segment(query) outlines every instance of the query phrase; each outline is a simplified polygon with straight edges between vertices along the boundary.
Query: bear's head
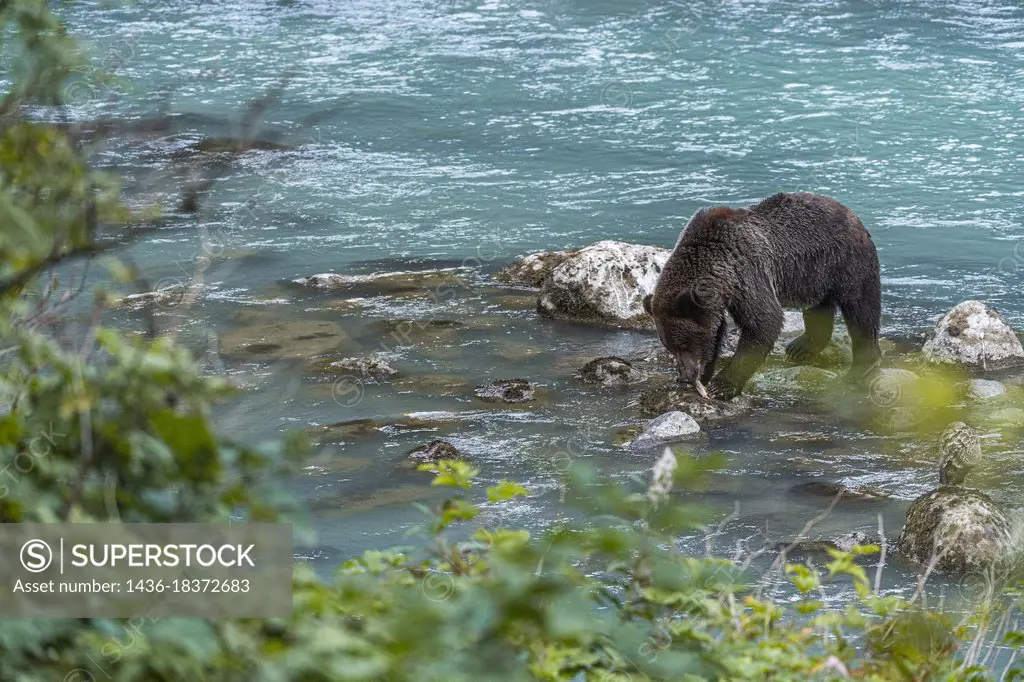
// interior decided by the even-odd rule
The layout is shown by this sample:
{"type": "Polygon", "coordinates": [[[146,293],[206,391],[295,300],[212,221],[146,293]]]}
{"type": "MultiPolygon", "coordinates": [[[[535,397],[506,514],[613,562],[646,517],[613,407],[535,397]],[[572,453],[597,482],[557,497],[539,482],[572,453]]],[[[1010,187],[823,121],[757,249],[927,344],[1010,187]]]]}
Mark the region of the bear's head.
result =
{"type": "Polygon", "coordinates": [[[718,344],[718,331],[724,320],[724,306],[718,294],[708,287],[694,287],[671,294],[667,294],[657,291],[644,297],[642,306],[653,317],[661,342],[675,359],[679,373],[678,380],[681,384],[694,387],[703,395],[704,391],[700,381],[704,368],[714,362],[718,344]]]}

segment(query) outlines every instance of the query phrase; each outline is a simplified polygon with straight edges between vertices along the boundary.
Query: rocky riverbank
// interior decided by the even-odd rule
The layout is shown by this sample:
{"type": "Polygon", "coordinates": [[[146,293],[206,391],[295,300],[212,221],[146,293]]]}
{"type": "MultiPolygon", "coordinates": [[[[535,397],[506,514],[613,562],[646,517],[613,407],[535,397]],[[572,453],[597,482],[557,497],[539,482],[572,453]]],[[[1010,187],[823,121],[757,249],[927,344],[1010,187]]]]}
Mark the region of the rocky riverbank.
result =
{"type": "MultiPolygon", "coordinates": [[[[927,452],[934,434],[955,417],[972,424],[994,443],[993,459],[1018,446],[1024,418],[1024,353],[1018,336],[996,311],[978,301],[964,301],[923,330],[917,345],[904,338],[884,339],[885,366],[869,387],[854,389],[841,379],[850,355],[849,338],[840,322],[826,351],[810,365],[789,364],[782,353],[786,343],[804,331],[800,311],[788,311],[777,347],[740,398],[728,402],[708,401],[675,386],[673,366],[657,339],[640,301],[653,287],[668,250],[607,240],[577,249],[527,255],[493,275],[478,266],[356,274],[321,273],[286,282],[272,297],[288,296],[306,312],[287,319],[267,307],[240,315],[220,337],[220,352],[227,362],[298,365],[314,396],[355,412],[380,404],[379,416],[345,421],[321,432],[317,439],[348,462],[353,452],[395,454],[389,476],[402,476],[410,461],[432,461],[437,453],[453,452],[484,467],[507,457],[553,475],[564,469],[564,463],[600,454],[621,469],[639,471],[651,465],[659,447],[669,443],[700,452],[739,438],[744,452],[753,447],[786,448],[789,453],[761,465],[791,478],[815,473],[815,480],[847,490],[842,505],[855,499],[898,507],[919,493],[914,471],[927,472],[927,452]],[[852,465],[883,482],[879,494],[855,495],[858,486],[839,468],[815,463],[858,448],[857,441],[877,442],[880,450],[868,455],[873,464],[852,465]],[[387,405],[408,405],[404,414],[396,414],[387,405]],[[825,435],[836,427],[848,436],[825,435]],[[444,418],[407,417],[431,413],[444,418]]],[[[724,356],[732,353],[737,334],[729,329],[724,356]]]]}

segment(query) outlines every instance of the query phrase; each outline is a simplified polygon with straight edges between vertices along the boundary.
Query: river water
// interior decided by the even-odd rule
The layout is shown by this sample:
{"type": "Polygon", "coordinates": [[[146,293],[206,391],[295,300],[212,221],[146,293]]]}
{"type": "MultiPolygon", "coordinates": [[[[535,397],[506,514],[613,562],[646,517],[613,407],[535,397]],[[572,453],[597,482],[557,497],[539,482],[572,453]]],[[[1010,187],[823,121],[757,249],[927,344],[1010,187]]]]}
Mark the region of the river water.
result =
{"type": "MultiPolygon", "coordinates": [[[[529,499],[491,510],[492,521],[538,528],[562,515],[558,483],[567,461],[587,460],[612,479],[646,474],[653,458],[631,455],[613,443],[617,428],[638,422],[634,392],[580,386],[570,375],[590,358],[609,354],[637,357],[658,348],[650,334],[581,327],[537,318],[527,291],[498,288],[489,275],[521,253],[615,239],[670,247],[694,210],[713,203],[746,204],[782,189],[830,193],[857,212],[874,237],[883,267],[884,336],[912,338],[958,301],[974,297],[997,307],[1018,330],[1024,328],[1024,188],[1024,8],[1016,0],[783,2],[779,1],[386,0],[242,2],[140,2],[130,4],[77,2],[63,9],[71,28],[120,81],[108,85],[85,73],[68,111],[74,119],[173,117],[175,132],[100,145],[96,158],[125,175],[129,197],[138,204],[173,203],[196,158],[187,149],[202,137],[240,135],[246,104],[273,92],[254,137],[287,146],[235,157],[194,214],[171,214],[166,225],[127,253],[151,282],[201,283],[200,296],[187,310],[157,308],[157,317],[193,342],[272,323],[339,325],[348,355],[385,351],[407,382],[339,388],[277,358],[218,355],[212,364],[250,389],[220,416],[225,431],[255,443],[285,431],[362,418],[394,419],[415,412],[460,412],[448,428],[376,432],[331,442],[292,488],[306,504],[319,543],[310,556],[323,571],[363,549],[395,545],[422,517],[411,504],[439,499],[425,477],[400,467],[409,448],[443,435],[480,466],[483,483],[512,477],[532,490],[529,499]],[[318,272],[366,274],[460,266],[461,287],[440,302],[418,291],[359,291],[359,301],[288,287],[285,281],[318,272]],[[472,398],[473,385],[516,375],[541,383],[543,399],[522,409],[497,408],[472,398]],[[402,345],[389,338],[389,320],[445,320],[402,345]],[[202,253],[215,256],[208,270],[196,265],[202,253]]],[[[793,486],[815,480],[870,486],[895,498],[887,503],[841,503],[814,534],[853,530],[898,532],[906,503],[936,483],[933,445],[871,432],[832,415],[769,400],[739,420],[711,428],[693,453],[725,452],[729,462],[703,492],[680,496],[734,514],[715,550],[731,554],[739,537],[754,547],[788,539],[829,503],[828,498],[797,494],[793,486]]],[[[993,436],[985,446],[998,451],[987,491],[1014,507],[1024,485],[1021,442],[993,436]]],[[[886,568],[886,589],[912,591],[916,574],[897,558],[886,568]]]]}

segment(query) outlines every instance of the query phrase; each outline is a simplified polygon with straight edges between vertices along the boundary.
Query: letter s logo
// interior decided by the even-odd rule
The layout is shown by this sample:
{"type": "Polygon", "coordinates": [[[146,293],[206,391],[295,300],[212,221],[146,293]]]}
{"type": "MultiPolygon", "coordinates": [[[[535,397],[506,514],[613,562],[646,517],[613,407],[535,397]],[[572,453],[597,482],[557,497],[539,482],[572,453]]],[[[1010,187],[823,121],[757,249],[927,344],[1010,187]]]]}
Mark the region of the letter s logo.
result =
{"type": "Polygon", "coordinates": [[[52,562],[52,551],[48,544],[41,540],[35,539],[27,541],[22,547],[20,554],[20,559],[23,566],[27,571],[34,573],[38,573],[47,569],[52,562]]]}

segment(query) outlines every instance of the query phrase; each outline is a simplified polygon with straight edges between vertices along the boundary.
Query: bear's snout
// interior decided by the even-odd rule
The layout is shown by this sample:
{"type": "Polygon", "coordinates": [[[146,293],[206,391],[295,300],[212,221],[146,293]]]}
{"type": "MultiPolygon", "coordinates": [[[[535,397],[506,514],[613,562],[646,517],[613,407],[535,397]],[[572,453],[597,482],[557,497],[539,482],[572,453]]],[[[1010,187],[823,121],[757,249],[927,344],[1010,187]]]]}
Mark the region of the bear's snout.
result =
{"type": "Polygon", "coordinates": [[[688,386],[695,386],[699,379],[703,368],[703,363],[697,358],[689,354],[678,354],[677,361],[678,374],[677,383],[688,386]]]}

